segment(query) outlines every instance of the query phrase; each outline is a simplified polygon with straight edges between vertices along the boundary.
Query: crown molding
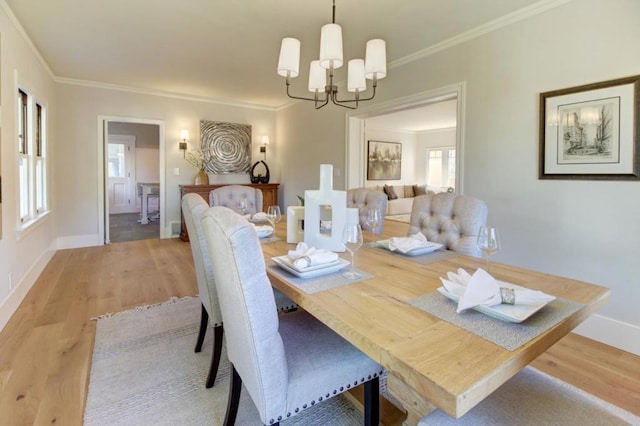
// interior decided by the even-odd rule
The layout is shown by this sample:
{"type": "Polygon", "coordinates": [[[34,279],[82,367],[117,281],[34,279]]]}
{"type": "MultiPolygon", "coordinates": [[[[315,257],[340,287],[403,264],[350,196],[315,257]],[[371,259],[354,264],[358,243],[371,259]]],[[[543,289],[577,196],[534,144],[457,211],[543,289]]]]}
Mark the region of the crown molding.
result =
{"type": "Polygon", "coordinates": [[[466,42],[515,23],[529,18],[573,1],[574,0],[542,0],[527,7],[520,9],[496,19],[434,45],[394,61],[390,63],[388,68],[397,68],[466,42]]]}
{"type": "Polygon", "coordinates": [[[32,41],[15,15],[5,0],[0,0],[0,5],[17,31],[27,44],[31,50],[43,67],[50,77],[50,78],[55,79],[55,75],[32,41]]]}
{"type": "Polygon", "coordinates": [[[84,80],[60,77],[53,77],[56,83],[82,86],[109,90],[113,90],[155,96],[190,101],[208,103],[236,107],[255,109],[274,112],[278,108],[254,104],[230,101],[222,101],[211,98],[177,93],[173,92],[129,86],[84,80]]]}

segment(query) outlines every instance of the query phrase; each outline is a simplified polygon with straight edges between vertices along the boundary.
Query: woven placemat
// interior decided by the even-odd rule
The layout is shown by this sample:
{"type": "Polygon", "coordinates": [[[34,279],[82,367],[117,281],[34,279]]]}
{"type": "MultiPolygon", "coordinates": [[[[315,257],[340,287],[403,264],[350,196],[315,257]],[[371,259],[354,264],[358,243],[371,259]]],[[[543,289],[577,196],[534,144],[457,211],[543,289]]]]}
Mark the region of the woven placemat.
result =
{"type": "Polygon", "coordinates": [[[395,251],[391,251],[379,246],[374,248],[391,254],[396,256],[400,256],[409,260],[426,265],[429,264],[458,257],[462,254],[453,251],[441,249],[434,251],[430,253],[426,253],[421,255],[411,256],[395,251]]]}
{"type": "Polygon", "coordinates": [[[286,271],[272,263],[266,267],[271,272],[297,287],[301,290],[308,294],[312,294],[353,283],[374,277],[369,273],[356,268],[355,270],[361,275],[358,278],[352,279],[347,278],[342,275],[345,270],[340,270],[333,273],[312,278],[300,278],[286,271]]]}
{"type": "Polygon", "coordinates": [[[408,301],[411,305],[487,340],[508,350],[512,351],[532,340],[570,315],[584,307],[582,304],[561,298],[556,298],[526,320],[521,323],[513,323],[500,320],[471,309],[466,310],[460,313],[456,313],[457,304],[436,291],[408,301]]]}

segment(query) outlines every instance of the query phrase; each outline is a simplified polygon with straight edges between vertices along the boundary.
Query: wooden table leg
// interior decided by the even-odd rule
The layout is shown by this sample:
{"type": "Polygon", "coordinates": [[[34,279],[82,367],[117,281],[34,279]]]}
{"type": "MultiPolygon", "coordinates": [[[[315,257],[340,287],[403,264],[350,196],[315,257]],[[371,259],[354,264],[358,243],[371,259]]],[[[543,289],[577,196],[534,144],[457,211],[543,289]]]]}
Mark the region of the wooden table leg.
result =
{"type": "Polygon", "coordinates": [[[415,426],[424,417],[436,409],[434,405],[400,379],[389,372],[387,379],[387,388],[392,395],[402,404],[407,413],[407,417],[402,425],[409,426],[415,426]]]}

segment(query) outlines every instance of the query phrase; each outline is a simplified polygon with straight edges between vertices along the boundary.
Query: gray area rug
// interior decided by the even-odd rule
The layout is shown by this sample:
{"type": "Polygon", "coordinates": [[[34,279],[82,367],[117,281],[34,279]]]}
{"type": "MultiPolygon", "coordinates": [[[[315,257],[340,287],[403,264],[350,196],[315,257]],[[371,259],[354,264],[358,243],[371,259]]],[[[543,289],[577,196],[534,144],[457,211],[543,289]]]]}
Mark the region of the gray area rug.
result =
{"type": "MultiPolygon", "coordinates": [[[[138,308],[114,315],[99,318],[97,328],[84,423],[90,425],[222,425],[226,408],[230,368],[223,349],[223,357],[214,388],[206,389],[204,385],[209,365],[212,347],[211,337],[213,333],[209,330],[201,353],[193,353],[200,316],[200,303],[198,298],[172,299],[163,304],[138,308]]],[[[543,374],[532,368],[526,368],[462,418],[455,421],[439,410],[422,420],[421,425],[501,425],[532,425],[551,424],[574,425],[640,425],[640,418],[543,374]]],[[[363,423],[362,416],[343,396],[325,401],[280,424],[285,425],[359,425],[363,423]]],[[[239,426],[261,424],[256,409],[247,393],[243,390],[237,422],[239,426]]]]}

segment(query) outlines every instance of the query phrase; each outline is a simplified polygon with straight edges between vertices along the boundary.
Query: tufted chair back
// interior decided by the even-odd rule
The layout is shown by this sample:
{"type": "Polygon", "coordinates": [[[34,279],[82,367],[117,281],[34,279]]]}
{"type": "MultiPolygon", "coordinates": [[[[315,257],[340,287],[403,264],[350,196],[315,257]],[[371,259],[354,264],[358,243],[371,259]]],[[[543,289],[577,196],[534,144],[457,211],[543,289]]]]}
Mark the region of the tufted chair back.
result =
{"type": "Polygon", "coordinates": [[[209,206],[222,206],[227,207],[239,213],[238,205],[239,201],[244,196],[247,200],[247,214],[254,214],[263,211],[263,195],[261,189],[240,185],[226,185],[210,191],[209,196],[209,206]]]}
{"type": "Polygon", "coordinates": [[[387,196],[382,192],[367,188],[356,188],[347,190],[347,208],[358,208],[359,212],[359,220],[360,224],[363,229],[370,229],[366,223],[368,210],[377,209],[380,214],[380,222],[374,233],[379,234],[382,232],[384,223],[384,218],[387,208],[387,196]]]}
{"type": "Polygon", "coordinates": [[[481,256],[481,252],[476,246],[477,235],[480,227],[486,224],[488,208],[485,202],[475,198],[448,193],[437,193],[424,195],[415,197],[410,219],[409,236],[419,231],[423,233],[429,241],[443,243],[446,249],[474,256],[481,256]]]}

